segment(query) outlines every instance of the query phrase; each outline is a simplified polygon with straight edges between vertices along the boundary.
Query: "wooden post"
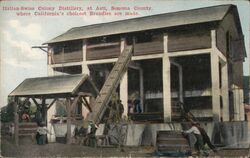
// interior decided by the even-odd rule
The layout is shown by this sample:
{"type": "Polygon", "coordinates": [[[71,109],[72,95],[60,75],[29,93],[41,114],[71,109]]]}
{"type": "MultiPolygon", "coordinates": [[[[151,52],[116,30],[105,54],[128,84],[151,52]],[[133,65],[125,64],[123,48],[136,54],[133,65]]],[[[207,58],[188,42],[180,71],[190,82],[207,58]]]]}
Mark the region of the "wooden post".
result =
{"type": "Polygon", "coordinates": [[[82,65],[82,74],[86,74],[90,75],[90,71],[86,62],[87,60],[87,41],[85,40],[83,40],[82,47],[82,54],[83,58],[82,65]]]}
{"type": "MultiPolygon", "coordinates": [[[[128,111],[128,102],[127,104],[128,100],[128,72],[127,70],[124,74],[120,83],[120,100],[121,100],[124,107],[124,111],[122,115],[127,117],[128,111]]],[[[122,53],[126,46],[126,40],[127,39],[123,38],[121,40],[121,45],[120,49],[121,53],[122,53]]]]}
{"type": "Polygon", "coordinates": [[[167,34],[164,34],[163,42],[164,48],[164,54],[162,60],[162,68],[163,86],[163,112],[164,122],[170,122],[171,120],[171,101],[171,72],[171,67],[170,60],[168,56],[168,38],[167,34]]]}
{"type": "Polygon", "coordinates": [[[223,121],[229,121],[230,116],[228,115],[230,114],[229,107],[229,93],[228,89],[229,91],[228,84],[228,66],[226,62],[223,66],[222,64],[221,72],[223,73],[221,73],[222,83],[221,91],[223,102],[223,121]]]}
{"type": "Polygon", "coordinates": [[[66,107],[67,113],[67,144],[71,144],[71,105],[70,98],[67,98],[67,103],[66,107]]]}
{"type": "Polygon", "coordinates": [[[46,100],[45,98],[42,98],[42,121],[44,121],[47,127],[47,113],[46,100]]]}
{"type": "Polygon", "coordinates": [[[17,101],[18,103],[18,99],[16,96],[14,99],[14,126],[15,132],[14,130],[15,134],[14,132],[15,136],[15,142],[18,147],[19,143],[19,130],[18,132],[19,128],[18,130],[19,126],[19,122],[18,109],[18,105],[17,101]]]}
{"type": "Polygon", "coordinates": [[[213,118],[215,122],[219,122],[220,120],[221,115],[220,102],[220,94],[219,77],[219,56],[217,55],[216,48],[216,34],[215,30],[212,30],[211,33],[211,39],[212,37],[211,43],[212,49],[210,55],[210,64],[211,70],[212,92],[212,104],[213,118]]]}
{"type": "Polygon", "coordinates": [[[141,67],[139,70],[139,74],[140,78],[139,76],[140,84],[140,100],[142,111],[143,113],[144,111],[144,86],[143,82],[144,82],[143,74],[143,70],[141,67]]]}

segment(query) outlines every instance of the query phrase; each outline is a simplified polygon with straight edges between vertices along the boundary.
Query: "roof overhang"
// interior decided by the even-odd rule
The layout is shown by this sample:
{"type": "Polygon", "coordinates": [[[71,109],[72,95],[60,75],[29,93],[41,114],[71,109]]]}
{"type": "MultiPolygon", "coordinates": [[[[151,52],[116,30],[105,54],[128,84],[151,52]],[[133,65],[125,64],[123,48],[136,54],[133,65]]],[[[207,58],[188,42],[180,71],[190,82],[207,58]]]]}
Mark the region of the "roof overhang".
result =
{"type": "Polygon", "coordinates": [[[72,97],[76,96],[80,94],[83,95],[95,96],[99,93],[93,82],[90,80],[88,75],[84,74],[80,74],[78,75],[68,75],[58,76],[48,77],[30,78],[26,79],[13,90],[9,95],[9,96],[16,97],[23,97],[38,98],[42,97],[51,98],[59,98],[72,97]]]}

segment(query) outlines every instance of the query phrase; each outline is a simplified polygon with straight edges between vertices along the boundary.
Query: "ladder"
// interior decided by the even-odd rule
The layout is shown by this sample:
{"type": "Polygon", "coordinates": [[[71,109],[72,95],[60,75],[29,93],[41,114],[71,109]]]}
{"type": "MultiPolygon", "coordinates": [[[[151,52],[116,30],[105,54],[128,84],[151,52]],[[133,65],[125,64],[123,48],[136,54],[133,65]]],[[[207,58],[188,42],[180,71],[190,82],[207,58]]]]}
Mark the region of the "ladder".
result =
{"type": "Polygon", "coordinates": [[[121,80],[123,76],[126,71],[128,66],[131,59],[132,53],[132,46],[126,46],[121,54],[118,59],[109,75],[102,88],[101,89],[101,90],[95,101],[95,105],[92,110],[92,114],[93,122],[94,124],[98,125],[102,119],[107,107],[108,102],[109,102],[113,92],[115,91],[121,80]]]}

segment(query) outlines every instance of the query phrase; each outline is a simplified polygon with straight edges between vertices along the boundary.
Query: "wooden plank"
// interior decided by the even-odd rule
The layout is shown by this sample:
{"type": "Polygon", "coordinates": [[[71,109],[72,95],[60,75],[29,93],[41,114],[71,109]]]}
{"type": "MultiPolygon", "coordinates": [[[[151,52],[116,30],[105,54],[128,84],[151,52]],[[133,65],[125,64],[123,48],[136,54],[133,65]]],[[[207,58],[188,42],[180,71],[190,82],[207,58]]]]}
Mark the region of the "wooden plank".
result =
{"type": "Polygon", "coordinates": [[[33,136],[35,134],[33,133],[21,133],[17,136],[33,136]]]}
{"type": "Polygon", "coordinates": [[[18,130],[19,126],[19,116],[17,112],[18,107],[17,100],[18,102],[18,98],[16,96],[14,99],[14,118],[15,116],[14,121],[15,129],[14,134],[15,132],[15,143],[18,147],[19,143],[18,131],[19,129],[18,130]]]}
{"type": "Polygon", "coordinates": [[[196,31],[196,32],[189,30],[187,30],[187,31],[171,33],[168,34],[168,52],[171,52],[189,50],[198,49],[211,48],[211,38],[210,31],[196,31]]]}
{"type": "Polygon", "coordinates": [[[120,47],[115,47],[111,48],[105,48],[96,50],[92,49],[87,49],[87,53],[86,56],[87,60],[95,60],[102,59],[113,58],[117,58],[120,54],[120,47]]]}
{"type": "Polygon", "coordinates": [[[96,48],[103,47],[116,46],[120,45],[120,42],[112,42],[108,43],[103,43],[97,44],[87,45],[87,49],[96,48]]]}
{"type": "Polygon", "coordinates": [[[47,124],[47,109],[46,102],[46,98],[42,98],[42,111],[41,109],[42,115],[42,120],[45,121],[46,126],[47,124]]]}
{"type": "Polygon", "coordinates": [[[70,111],[72,112],[75,108],[79,100],[80,96],[79,95],[75,98],[74,98],[73,102],[70,107],[70,111]]]}
{"type": "Polygon", "coordinates": [[[142,55],[155,54],[163,53],[163,42],[161,41],[152,41],[154,42],[139,43],[135,44],[134,51],[134,56],[142,55]]]}
{"type": "Polygon", "coordinates": [[[61,63],[70,62],[78,62],[83,60],[82,51],[80,50],[78,51],[76,51],[64,53],[60,52],[59,54],[53,54],[53,64],[61,63]]]}
{"type": "Polygon", "coordinates": [[[84,104],[88,109],[91,113],[92,112],[92,108],[91,107],[88,103],[87,99],[84,97],[81,98],[84,100],[85,104],[84,104]]]}
{"type": "Polygon", "coordinates": [[[67,113],[67,144],[71,144],[71,107],[70,109],[71,103],[69,98],[67,98],[67,103],[66,107],[67,113]]]}
{"type": "Polygon", "coordinates": [[[37,130],[37,127],[33,127],[35,128],[19,128],[19,131],[26,131],[27,130],[28,131],[37,130]]]}
{"type": "Polygon", "coordinates": [[[22,134],[34,134],[38,131],[36,129],[34,130],[21,130],[19,131],[19,135],[22,134]]]}
{"type": "Polygon", "coordinates": [[[53,104],[54,104],[57,99],[58,98],[54,99],[48,106],[47,109],[48,111],[53,104]]]}

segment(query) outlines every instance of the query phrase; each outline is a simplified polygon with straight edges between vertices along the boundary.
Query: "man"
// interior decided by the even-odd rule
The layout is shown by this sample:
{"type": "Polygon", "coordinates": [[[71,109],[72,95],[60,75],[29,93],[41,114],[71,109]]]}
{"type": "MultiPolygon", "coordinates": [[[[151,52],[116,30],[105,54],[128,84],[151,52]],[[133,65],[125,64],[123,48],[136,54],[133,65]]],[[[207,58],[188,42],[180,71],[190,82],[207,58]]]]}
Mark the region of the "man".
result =
{"type": "Polygon", "coordinates": [[[201,127],[199,123],[197,123],[197,127],[199,130],[202,136],[204,145],[207,144],[211,150],[212,149],[214,152],[218,152],[217,151],[216,147],[212,144],[209,137],[206,132],[204,128],[201,127]]]}
{"type": "Polygon", "coordinates": [[[118,111],[119,119],[121,120],[123,112],[124,112],[124,107],[121,100],[119,100],[118,103],[118,109],[117,107],[118,111]]]}
{"type": "Polygon", "coordinates": [[[197,125],[197,123],[196,122],[192,122],[192,126],[189,130],[183,131],[184,135],[189,134],[194,134],[196,138],[196,140],[195,144],[197,148],[198,152],[199,153],[200,153],[204,146],[203,145],[203,141],[201,133],[198,128],[197,125]]]}
{"type": "Polygon", "coordinates": [[[45,145],[46,143],[47,138],[47,134],[51,134],[48,130],[45,125],[45,123],[41,122],[43,123],[39,123],[38,125],[36,137],[37,143],[39,145],[45,145]]]}

